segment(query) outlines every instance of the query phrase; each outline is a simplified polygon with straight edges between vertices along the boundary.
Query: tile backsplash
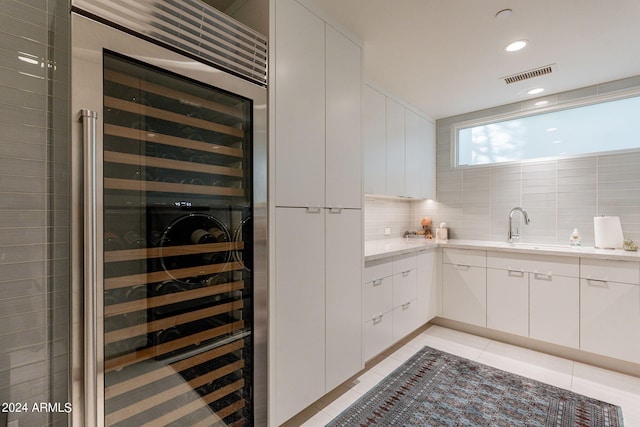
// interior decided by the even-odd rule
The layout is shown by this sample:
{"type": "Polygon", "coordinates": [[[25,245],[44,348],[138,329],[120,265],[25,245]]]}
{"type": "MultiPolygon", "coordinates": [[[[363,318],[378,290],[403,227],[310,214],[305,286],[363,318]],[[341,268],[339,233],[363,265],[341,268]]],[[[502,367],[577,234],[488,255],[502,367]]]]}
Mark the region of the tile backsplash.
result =
{"type": "MultiPolygon", "coordinates": [[[[400,237],[405,230],[419,230],[421,216],[432,216],[434,227],[441,222],[447,222],[450,238],[503,241],[507,239],[509,211],[518,205],[528,212],[532,222],[528,225],[522,224],[520,213],[514,214],[513,225],[518,228],[523,242],[566,244],[574,228],[579,228],[584,246],[594,246],[593,217],[601,215],[620,215],[624,236],[640,244],[640,150],[636,150],[547,160],[457,168],[451,167],[451,125],[457,122],[529,109],[531,102],[523,102],[438,120],[437,125],[437,201],[412,201],[365,198],[365,240],[384,239],[384,227],[392,227],[391,237],[400,237]]],[[[640,88],[640,77],[626,79],[554,95],[556,105],[618,90],[640,88]]]]}

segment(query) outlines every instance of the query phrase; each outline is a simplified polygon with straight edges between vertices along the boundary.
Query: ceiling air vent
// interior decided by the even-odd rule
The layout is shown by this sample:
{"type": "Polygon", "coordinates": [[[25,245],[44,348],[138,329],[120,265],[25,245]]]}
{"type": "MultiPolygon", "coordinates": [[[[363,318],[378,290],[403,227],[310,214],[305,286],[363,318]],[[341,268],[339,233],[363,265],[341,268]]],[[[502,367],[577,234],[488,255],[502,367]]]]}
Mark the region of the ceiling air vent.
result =
{"type": "Polygon", "coordinates": [[[545,66],[523,72],[507,76],[500,78],[505,81],[506,84],[510,84],[515,83],[536,77],[542,76],[553,72],[556,64],[551,64],[545,66]]]}

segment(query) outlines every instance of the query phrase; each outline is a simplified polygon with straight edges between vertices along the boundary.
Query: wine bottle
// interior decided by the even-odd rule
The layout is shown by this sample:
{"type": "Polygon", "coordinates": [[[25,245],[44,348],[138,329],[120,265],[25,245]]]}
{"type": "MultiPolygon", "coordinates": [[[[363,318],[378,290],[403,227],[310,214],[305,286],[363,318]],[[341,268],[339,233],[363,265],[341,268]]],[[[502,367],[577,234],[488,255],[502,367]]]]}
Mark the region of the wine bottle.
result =
{"type": "Polygon", "coordinates": [[[138,249],[147,247],[147,242],[137,231],[133,230],[128,230],[130,231],[125,232],[124,237],[125,241],[130,248],[134,248],[138,249]]]}
{"type": "Polygon", "coordinates": [[[213,227],[208,229],[208,232],[214,237],[216,242],[228,242],[229,240],[229,234],[219,228],[215,227],[213,227]]]}
{"type": "Polygon", "coordinates": [[[158,344],[162,344],[180,338],[182,335],[178,328],[174,327],[170,327],[168,328],[157,332],[155,336],[156,342],[158,344]]]}
{"type": "Polygon", "coordinates": [[[216,241],[215,237],[205,229],[198,228],[192,232],[190,237],[192,242],[196,244],[200,244],[215,243],[216,241]]]}
{"type": "Polygon", "coordinates": [[[120,237],[115,233],[110,231],[104,232],[104,250],[106,251],[121,250],[125,249],[124,243],[120,237]]]}

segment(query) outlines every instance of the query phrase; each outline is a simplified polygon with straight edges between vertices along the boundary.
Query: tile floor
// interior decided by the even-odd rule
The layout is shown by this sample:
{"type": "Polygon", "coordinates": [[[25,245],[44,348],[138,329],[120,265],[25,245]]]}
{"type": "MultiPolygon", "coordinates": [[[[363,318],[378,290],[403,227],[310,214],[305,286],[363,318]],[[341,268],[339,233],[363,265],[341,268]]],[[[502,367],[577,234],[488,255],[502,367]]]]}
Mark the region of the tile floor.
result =
{"type": "Polygon", "coordinates": [[[315,403],[319,406],[306,410],[316,414],[300,425],[307,427],[323,426],[343,411],[373,386],[425,345],[501,369],[576,392],[584,395],[622,406],[625,427],[640,427],[640,378],[623,374],[557,357],[438,326],[432,326],[426,330],[356,379],[351,386],[342,391],[339,397],[330,402],[325,399],[315,403]]]}

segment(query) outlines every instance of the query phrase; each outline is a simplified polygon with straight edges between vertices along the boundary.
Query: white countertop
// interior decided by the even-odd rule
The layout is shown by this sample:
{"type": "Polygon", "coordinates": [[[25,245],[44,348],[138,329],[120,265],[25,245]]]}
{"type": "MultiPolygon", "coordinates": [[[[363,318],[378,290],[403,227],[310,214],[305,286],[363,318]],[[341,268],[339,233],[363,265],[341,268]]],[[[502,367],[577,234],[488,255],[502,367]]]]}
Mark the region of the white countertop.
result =
{"type": "Polygon", "coordinates": [[[516,243],[510,244],[506,242],[452,239],[447,241],[428,240],[420,238],[390,238],[381,240],[366,241],[364,250],[365,256],[365,261],[370,261],[407,253],[412,253],[442,247],[498,251],[517,253],[592,258],[640,262],[640,252],[626,251],[619,249],[601,249],[585,246],[573,247],[569,245],[562,245],[527,243],[516,243]]]}

